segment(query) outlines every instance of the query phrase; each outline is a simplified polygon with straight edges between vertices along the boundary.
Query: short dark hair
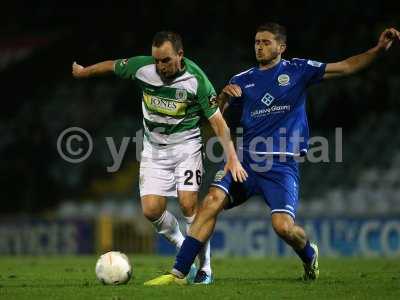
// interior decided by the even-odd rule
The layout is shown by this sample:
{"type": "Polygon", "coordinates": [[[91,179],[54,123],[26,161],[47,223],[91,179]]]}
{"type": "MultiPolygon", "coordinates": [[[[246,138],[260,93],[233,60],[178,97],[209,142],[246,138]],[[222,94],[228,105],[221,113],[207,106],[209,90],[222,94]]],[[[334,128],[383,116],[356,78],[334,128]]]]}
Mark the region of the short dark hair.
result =
{"type": "Polygon", "coordinates": [[[160,47],[165,42],[170,41],[175,51],[178,52],[179,50],[183,50],[182,38],[181,37],[178,33],[170,31],[160,31],[155,34],[153,38],[152,45],[156,47],[160,47]]]}
{"type": "Polygon", "coordinates": [[[285,27],[277,23],[269,22],[261,25],[257,28],[256,33],[266,31],[273,33],[275,36],[275,38],[281,42],[286,43],[287,39],[287,32],[285,27]]]}

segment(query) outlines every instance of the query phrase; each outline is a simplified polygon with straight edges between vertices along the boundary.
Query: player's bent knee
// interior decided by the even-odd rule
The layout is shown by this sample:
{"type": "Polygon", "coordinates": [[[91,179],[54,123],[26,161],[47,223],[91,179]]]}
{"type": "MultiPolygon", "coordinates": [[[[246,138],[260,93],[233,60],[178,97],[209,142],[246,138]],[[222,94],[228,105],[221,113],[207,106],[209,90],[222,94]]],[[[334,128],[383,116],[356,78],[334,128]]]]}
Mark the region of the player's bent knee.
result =
{"type": "Polygon", "coordinates": [[[148,220],[153,222],[154,221],[158,220],[162,215],[164,213],[164,209],[159,207],[151,206],[149,207],[143,207],[143,214],[148,220]]]}
{"type": "Polygon", "coordinates": [[[211,215],[217,215],[223,208],[225,204],[225,195],[211,190],[206,197],[203,202],[200,208],[200,210],[204,213],[206,212],[211,215]]]}
{"type": "Polygon", "coordinates": [[[275,231],[279,236],[284,238],[289,237],[290,237],[290,231],[288,227],[286,226],[281,225],[279,226],[273,227],[275,231]]]}
{"type": "Polygon", "coordinates": [[[272,226],[277,233],[280,234],[284,235],[291,232],[293,230],[294,226],[294,222],[293,218],[289,215],[285,213],[273,213],[272,216],[272,226]]]}
{"type": "Polygon", "coordinates": [[[197,199],[198,192],[196,191],[178,191],[179,203],[181,209],[184,216],[188,217],[192,216],[196,213],[197,205],[197,199]]]}
{"type": "Polygon", "coordinates": [[[290,238],[292,234],[293,224],[284,220],[277,220],[279,221],[274,221],[272,222],[272,226],[274,230],[280,237],[285,238],[290,238]]]}
{"type": "Polygon", "coordinates": [[[193,203],[187,202],[183,203],[180,203],[180,207],[184,216],[188,217],[193,216],[196,212],[196,206],[197,206],[196,202],[191,202],[193,203]]]}

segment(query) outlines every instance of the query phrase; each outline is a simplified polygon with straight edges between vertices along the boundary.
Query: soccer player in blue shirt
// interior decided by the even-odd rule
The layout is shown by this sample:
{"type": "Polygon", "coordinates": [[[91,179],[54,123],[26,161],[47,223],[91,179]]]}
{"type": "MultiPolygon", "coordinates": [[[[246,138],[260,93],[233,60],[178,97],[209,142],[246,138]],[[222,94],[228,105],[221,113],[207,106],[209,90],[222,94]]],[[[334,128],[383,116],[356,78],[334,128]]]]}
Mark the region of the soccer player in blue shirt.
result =
{"type": "MultiPolygon", "coordinates": [[[[366,52],[335,63],[327,64],[305,59],[286,60],[281,58],[286,48],[286,29],[277,23],[268,23],[258,27],[255,38],[255,52],[258,65],[233,77],[230,82],[223,90],[219,97],[220,101],[225,102],[231,97],[229,102],[230,108],[241,113],[238,118],[243,129],[243,146],[237,150],[242,158],[242,164],[249,176],[244,183],[237,182],[231,173],[224,174],[224,169],[218,172],[199,210],[187,236],[176,258],[175,264],[170,274],[158,277],[145,283],[147,285],[162,285],[174,283],[185,283],[185,279],[196,256],[213,232],[218,214],[224,209],[230,208],[238,205],[253,195],[261,195],[271,210],[272,227],[283,240],[293,248],[304,264],[304,280],[315,280],[319,277],[318,258],[318,248],[316,244],[310,243],[303,228],[295,223],[296,208],[298,204],[299,170],[295,157],[305,155],[309,133],[305,105],[307,87],[324,79],[349,75],[367,67],[384,52],[390,48],[394,40],[400,40],[400,32],[393,28],[387,29],[381,33],[377,45],[366,52]]],[[[208,278],[206,274],[198,273],[198,282],[212,282],[212,278],[208,278]]]]}

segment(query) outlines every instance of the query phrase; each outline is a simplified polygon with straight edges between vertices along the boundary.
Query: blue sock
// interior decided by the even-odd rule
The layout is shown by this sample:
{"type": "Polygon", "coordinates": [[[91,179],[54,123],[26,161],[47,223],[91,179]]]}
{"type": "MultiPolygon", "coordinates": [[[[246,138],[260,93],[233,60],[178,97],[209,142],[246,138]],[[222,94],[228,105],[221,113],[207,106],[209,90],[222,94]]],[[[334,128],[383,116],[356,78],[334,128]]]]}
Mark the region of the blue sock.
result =
{"type": "Polygon", "coordinates": [[[315,253],[314,249],[310,246],[310,242],[308,241],[307,240],[305,247],[301,250],[295,250],[295,251],[304,263],[311,263],[315,253]]]}
{"type": "Polygon", "coordinates": [[[178,271],[182,273],[185,276],[189,273],[191,265],[192,265],[196,257],[202,248],[203,247],[203,243],[192,237],[188,236],[187,235],[182,245],[180,250],[177,255],[176,258],[175,264],[173,268],[178,271]]]}

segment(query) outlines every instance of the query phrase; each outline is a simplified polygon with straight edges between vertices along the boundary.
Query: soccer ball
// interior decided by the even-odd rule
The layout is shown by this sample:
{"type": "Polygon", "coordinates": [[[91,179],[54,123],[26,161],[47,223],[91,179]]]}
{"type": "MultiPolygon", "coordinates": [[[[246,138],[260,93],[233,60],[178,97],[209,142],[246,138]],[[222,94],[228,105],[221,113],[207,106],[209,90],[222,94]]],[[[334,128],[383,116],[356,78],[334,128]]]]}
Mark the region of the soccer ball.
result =
{"type": "Polygon", "coordinates": [[[98,280],[104,284],[111,285],[116,285],[123,284],[127,283],[130,279],[132,275],[132,268],[128,258],[125,254],[117,251],[110,251],[100,256],[96,264],[95,272],[98,280]]]}

